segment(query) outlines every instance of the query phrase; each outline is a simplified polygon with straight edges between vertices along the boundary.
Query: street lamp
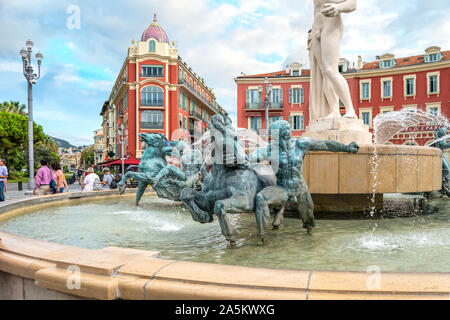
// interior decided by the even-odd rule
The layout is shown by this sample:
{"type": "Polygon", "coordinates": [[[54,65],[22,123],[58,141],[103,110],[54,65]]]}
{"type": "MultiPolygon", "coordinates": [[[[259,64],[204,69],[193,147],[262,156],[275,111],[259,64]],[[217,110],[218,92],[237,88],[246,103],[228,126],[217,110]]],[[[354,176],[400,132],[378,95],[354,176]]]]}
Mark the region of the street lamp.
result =
{"type": "Polygon", "coordinates": [[[31,64],[31,56],[33,44],[32,40],[27,40],[25,45],[27,49],[24,48],[20,50],[20,54],[23,62],[23,72],[24,76],[27,80],[28,86],[28,142],[29,164],[29,170],[28,191],[25,193],[29,194],[32,193],[34,185],[34,145],[33,122],[32,94],[32,86],[40,77],[40,73],[41,65],[43,58],[43,54],[39,52],[35,55],[38,65],[38,74],[35,74],[33,68],[31,64]]]}
{"type": "MultiPolygon", "coordinates": [[[[271,84],[269,86],[269,82],[267,77],[266,76],[264,81],[265,95],[264,102],[265,114],[265,118],[266,136],[266,140],[268,143],[269,139],[269,113],[269,109],[271,105],[270,97],[273,88],[271,84]]],[[[262,93],[262,88],[263,87],[259,86],[259,92],[262,93]]]]}
{"type": "Polygon", "coordinates": [[[124,166],[124,145],[125,141],[128,137],[128,131],[124,129],[124,124],[121,124],[118,130],[120,140],[121,150],[121,161],[122,175],[126,174],[125,173],[124,166]]]}

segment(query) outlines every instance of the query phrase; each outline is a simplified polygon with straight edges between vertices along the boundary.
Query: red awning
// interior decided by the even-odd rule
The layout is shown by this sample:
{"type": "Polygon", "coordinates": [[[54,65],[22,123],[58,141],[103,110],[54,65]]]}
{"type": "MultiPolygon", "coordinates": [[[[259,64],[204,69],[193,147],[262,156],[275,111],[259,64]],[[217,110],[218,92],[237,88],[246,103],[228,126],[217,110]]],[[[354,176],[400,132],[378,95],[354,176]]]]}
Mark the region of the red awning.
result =
{"type": "MultiPolygon", "coordinates": [[[[132,157],[124,159],[124,164],[127,165],[139,165],[140,162],[141,161],[135,158],[132,157]]],[[[109,162],[104,165],[120,165],[122,164],[121,159],[117,159],[117,160],[110,162],[109,162]]]]}

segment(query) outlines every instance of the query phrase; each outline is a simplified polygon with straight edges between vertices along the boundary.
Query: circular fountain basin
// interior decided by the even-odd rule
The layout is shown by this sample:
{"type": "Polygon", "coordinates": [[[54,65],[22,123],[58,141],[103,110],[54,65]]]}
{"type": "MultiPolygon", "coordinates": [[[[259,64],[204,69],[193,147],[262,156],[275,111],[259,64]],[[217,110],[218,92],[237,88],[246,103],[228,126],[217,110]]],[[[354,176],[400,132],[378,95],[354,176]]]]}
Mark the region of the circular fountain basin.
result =
{"type": "Polygon", "coordinates": [[[450,204],[444,199],[436,199],[433,204],[441,209],[434,215],[382,220],[319,220],[312,236],[306,235],[299,220],[286,218],[279,231],[270,231],[267,245],[263,246],[258,242],[254,215],[233,215],[232,222],[242,234],[236,248],[230,248],[222,236],[217,222],[202,225],[192,221],[190,214],[177,204],[145,194],[141,207],[134,207],[133,193],[120,198],[113,192],[103,192],[101,197],[97,194],[68,194],[57,197],[42,197],[12,203],[9,208],[0,208],[0,280],[10,277],[22,278],[22,293],[30,290],[29,297],[39,289],[41,295],[61,294],[63,298],[78,297],[109,299],[119,298],[128,299],[184,299],[207,298],[237,299],[372,298],[447,298],[450,281],[448,248],[450,244],[450,204]],[[73,270],[80,270],[81,284],[79,289],[67,288],[67,279],[74,274],[73,270]],[[382,281],[376,286],[369,285],[374,273],[381,272],[382,281]]]}
{"type": "Polygon", "coordinates": [[[315,210],[329,212],[363,211],[374,204],[371,201],[372,195],[378,195],[375,202],[378,206],[382,205],[382,194],[391,193],[416,193],[442,190],[442,151],[436,148],[401,145],[361,145],[359,152],[355,154],[324,152],[308,152],[303,167],[303,174],[314,200],[315,210]]]}

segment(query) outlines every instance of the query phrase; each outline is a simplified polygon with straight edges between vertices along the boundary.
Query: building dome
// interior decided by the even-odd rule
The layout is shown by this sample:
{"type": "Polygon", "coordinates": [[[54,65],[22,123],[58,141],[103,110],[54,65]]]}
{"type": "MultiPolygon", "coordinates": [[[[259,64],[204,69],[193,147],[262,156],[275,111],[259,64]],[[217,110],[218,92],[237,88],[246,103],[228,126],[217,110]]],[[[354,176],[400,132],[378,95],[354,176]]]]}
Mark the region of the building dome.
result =
{"type": "Polygon", "coordinates": [[[169,41],[168,37],[166,33],[163,29],[157,22],[156,14],[155,12],[153,23],[147,27],[145,31],[143,33],[141,39],[141,41],[146,41],[151,38],[153,38],[162,43],[169,43],[169,41]]]}

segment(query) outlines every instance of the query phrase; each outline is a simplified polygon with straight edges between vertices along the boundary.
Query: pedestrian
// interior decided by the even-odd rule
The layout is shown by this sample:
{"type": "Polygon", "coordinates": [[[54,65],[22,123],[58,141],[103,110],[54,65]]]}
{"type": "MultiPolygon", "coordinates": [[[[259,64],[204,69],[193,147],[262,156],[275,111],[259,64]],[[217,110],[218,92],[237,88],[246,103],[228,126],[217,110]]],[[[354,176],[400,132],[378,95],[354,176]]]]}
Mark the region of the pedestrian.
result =
{"type": "Polygon", "coordinates": [[[82,191],[85,192],[96,191],[101,190],[101,186],[100,179],[98,175],[94,173],[94,169],[91,167],[87,169],[87,175],[84,179],[84,181],[82,185],[82,191]]]}
{"type": "Polygon", "coordinates": [[[67,183],[64,176],[63,172],[62,172],[60,164],[56,162],[51,162],[51,166],[54,180],[55,180],[56,186],[52,191],[52,194],[58,193],[62,193],[64,192],[64,188],[67,187],[67,183]]]}
{"type": "Polygon", "coordinates": [[[114,189],[114,185],[113,181],[115,181],[115,179],[114,175],[112,175],[109,168],[107,167],[102,170],[104,174],[102,183],[103,187],[103,189],[114,189]]]}
{"type": "Polygon", "coordinates": [[[8,172],[7,168],[4,163],[4,159],[0,159],[0,202],[5,201],[6,185],[7,180],[8,176],[8,172]]]}
{"type": "Polygon", "coordinates": [[[53,180],[55,182],[53,178],[53,174],[51,170],[48,166],[48,162],[45,158],[40,161],[41,166],[38,170],[36,174],[35,181],[35,187],[33,190],[33,194],[36,195],[48,195],[52,193],[51,187],[50,185],[53,180]]]}
{"type": "Polygon", "coordinates": [[[83,177],[83,171],[80,166],[77,171],[77,175],[79,184],[82,185],[83,177]]]}

